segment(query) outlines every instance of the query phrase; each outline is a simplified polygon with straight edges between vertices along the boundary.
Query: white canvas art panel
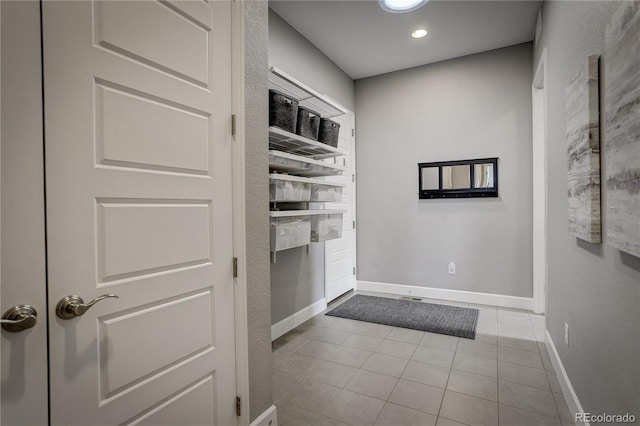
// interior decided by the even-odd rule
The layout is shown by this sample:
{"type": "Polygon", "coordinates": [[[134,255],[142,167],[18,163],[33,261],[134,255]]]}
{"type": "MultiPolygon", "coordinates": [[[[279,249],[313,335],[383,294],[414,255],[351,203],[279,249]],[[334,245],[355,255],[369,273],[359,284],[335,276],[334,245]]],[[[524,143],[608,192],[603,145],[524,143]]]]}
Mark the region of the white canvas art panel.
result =
{"type": "Polygon", "coordinates": [[[604,146],[606,182],[605,200],[606,214],[606,241],[608,245],[640,258],[640,1],[626,1],[621,3],[607,27],[605,35],[605,49],[603,57],[605,86],[604,105],[606,116],[604,146]]]}
{"type": "Polygon", "coordinates": [[[599,96],[599,55],[593,55],[587,59],[566,88],[566,102],[567,124],[566,132],[567,142],[568,184],[568,220],[570,233],[583,240],[593,243],[601,243],[600,162],[600,143],[599,96]]]}

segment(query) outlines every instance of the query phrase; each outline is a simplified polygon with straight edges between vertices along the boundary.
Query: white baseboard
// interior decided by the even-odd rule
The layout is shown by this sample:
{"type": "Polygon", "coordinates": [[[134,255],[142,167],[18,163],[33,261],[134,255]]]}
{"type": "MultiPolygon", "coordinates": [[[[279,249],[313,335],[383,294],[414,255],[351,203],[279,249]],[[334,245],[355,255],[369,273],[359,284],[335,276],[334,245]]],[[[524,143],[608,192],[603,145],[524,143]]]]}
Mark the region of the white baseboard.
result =
{"type": "Polygon", "coordinates": [[[530,298],[466,291],[435,288],[385,283],[366,281],[357,281],[357,290],[420,297],[468,303],[482,304],[515,309],[531,310],[533,300],[530,298]]]}
{"type": "Polygon", "coordinates": [[[275,405],[271,405],[268,409],[259,416],[252,422],[251,422],[250,426],[278,426],[277,417],[277,409],[275,405]]]}
{"type": "Polygon", "coordinates": [[[314,303],[271,326],[271,333],[272,341],[283,335],[327,308],[327,303],[324,298],[314,303]]]}
{"type": "MultiPolygon", "coordinates": [[[[553,366],[570,413],[584,413],[583,409],[576,393],[571,383],[548,330],[546,332],[545,345],[549,354],[553,366]]],[[[589,423],[580,423],[588,426],[589,426],[589,423]]]]}

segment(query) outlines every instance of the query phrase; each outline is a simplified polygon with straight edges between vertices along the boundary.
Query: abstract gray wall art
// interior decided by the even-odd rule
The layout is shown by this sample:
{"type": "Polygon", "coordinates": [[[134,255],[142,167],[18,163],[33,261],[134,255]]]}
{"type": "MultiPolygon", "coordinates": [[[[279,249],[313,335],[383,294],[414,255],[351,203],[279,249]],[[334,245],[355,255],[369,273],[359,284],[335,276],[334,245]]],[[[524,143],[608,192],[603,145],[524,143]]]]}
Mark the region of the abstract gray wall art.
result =
{"type": "Polygon", "coordinates": [[[606,213],[606,240],[608,245],[640,258],[640,1],[623,1],[613,16],[605,32],[604,71],[605,86],[604,105],[606,117],[604,146],[606,183],[605,199],[606,213]]]}
{"type": "Polygon", "coordinates": [[[583,240],[593,243],[601,243],[600,178],[599,94],[599,55],[589,57],[566,88],[566,106],[567,122],[566,135],[567,139],[569,228],[570,233],[583,240]]]}

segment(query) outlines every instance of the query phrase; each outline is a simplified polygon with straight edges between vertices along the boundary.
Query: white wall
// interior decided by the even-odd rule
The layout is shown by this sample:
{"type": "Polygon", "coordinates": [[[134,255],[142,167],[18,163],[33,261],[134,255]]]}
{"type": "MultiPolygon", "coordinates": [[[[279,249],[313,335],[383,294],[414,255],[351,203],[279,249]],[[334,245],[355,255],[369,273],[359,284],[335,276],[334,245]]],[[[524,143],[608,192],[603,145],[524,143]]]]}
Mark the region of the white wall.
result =
{"type": "Polygon", "coordinates": [[[532,136],[531,107],[532,45],[527,43],[510,47],[356,81],[356,129],[358,141],[357,162],[358,280],[431,287],[526,297],[532,297],[532,136]],[[470,199],[418,200],[418,162],[471,159],[499,156],[499,199],[470,199]],[[457,262],[457,275],[447,275],[448,261],[457,262]]]}
{"type": "MultiPolygon", "coordinates": [[[[547,178],[548,184],[548,290],[547,327],[574,388],[584,409],[592,413],[633,413],[640,417],[640,259],[611,248],[604,244],[588,244],[568,234],[565,88],[580,66],[585,66],[588,55],[603,54],[605,26],[620,2],[543,2],[542,17],[542,34],[535,50],[536,67],[543,48],[547,48],[547,75],[545,82],[547,101],[546,119],[548,136],[547,178]],[[570,347],[564,345],[564,322],[570,325],[570,347]]],[[[601,124],[601,158],[606,157],[604,124],[606,88],[601,74],[600,86],[601,124]]],[[[602,197],[602,221],[606,223],[606,186],[601,187],[602,197]]],[[[603,181],[608,174],[601,160],[603,181]]]]}
{"type": "MultiPolygon", "coordinates": [[[[269,66],[276,66],[303,83],[332,98],[349,109],[354,109],[354,85],[352,80],[326,56],[273,11],[269,9],[269,66]]],[[[272,306],[271,317],[274,324],[287,317],[324,298],[324,243],[312,243],[309,255],[304,247],[277,252],[277,263],[271,265],[271,302],[272,306]]]]}

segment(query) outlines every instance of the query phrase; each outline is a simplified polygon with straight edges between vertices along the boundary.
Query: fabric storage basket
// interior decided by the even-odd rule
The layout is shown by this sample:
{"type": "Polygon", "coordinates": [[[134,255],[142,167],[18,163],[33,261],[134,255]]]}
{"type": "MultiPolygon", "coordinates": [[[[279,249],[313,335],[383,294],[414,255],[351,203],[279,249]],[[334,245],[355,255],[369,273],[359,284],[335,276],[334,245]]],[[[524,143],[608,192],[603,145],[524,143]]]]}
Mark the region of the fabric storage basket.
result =
{"type": "Polygon", "coordinates": [[[342,237],[343,219],[342,221],[343,212],[329,211],[328,212],[311,216],[311,242],[321,242],[340,238],[342,237]]]}
{"type": "Polygon", "coordinates": [[[309,202],[311,194],[311,184],[306,179],[292,176],[272,174],[270,177],[270,202],[309,202]]]}
{"type": "Polygon", "coordinates": [[[339,134],[340,124],[333,121],[325,118],[321,118],[320,123],[318,138],[320,142],[327,144],[333,147],[337,147],[339,134]]]}
{"type": "Polygon", "coordinates": [[[306,245],[310,244],[311,226],[311,221],[310,217],[292,216],[294,217],[271,217],[271,236],[270,243],[271,251],[273,252],[306,245]]]}
{"type": "Polygon", "coordinates": [[[307,108],[299,106],[298,108],[296,128],[296,134],[313,140],[317,140],[319,131],[320,123],[321,118],[319,114],[307,108]]]}
{"type": "Polygon", "coordinates": [[[313,183],[311,189],[311,202],[338,202],[342,201],[343,184],[334,184],[327,182],[323,182],[321,183],[313,183]]]}
{"type": "Polygon", "coordinates": [[[296,129],[297,116],[298,112],[298,101],[276,90],[269,90],[269,125],[277,127],[289,132],[294,133],[296,129]]]}

